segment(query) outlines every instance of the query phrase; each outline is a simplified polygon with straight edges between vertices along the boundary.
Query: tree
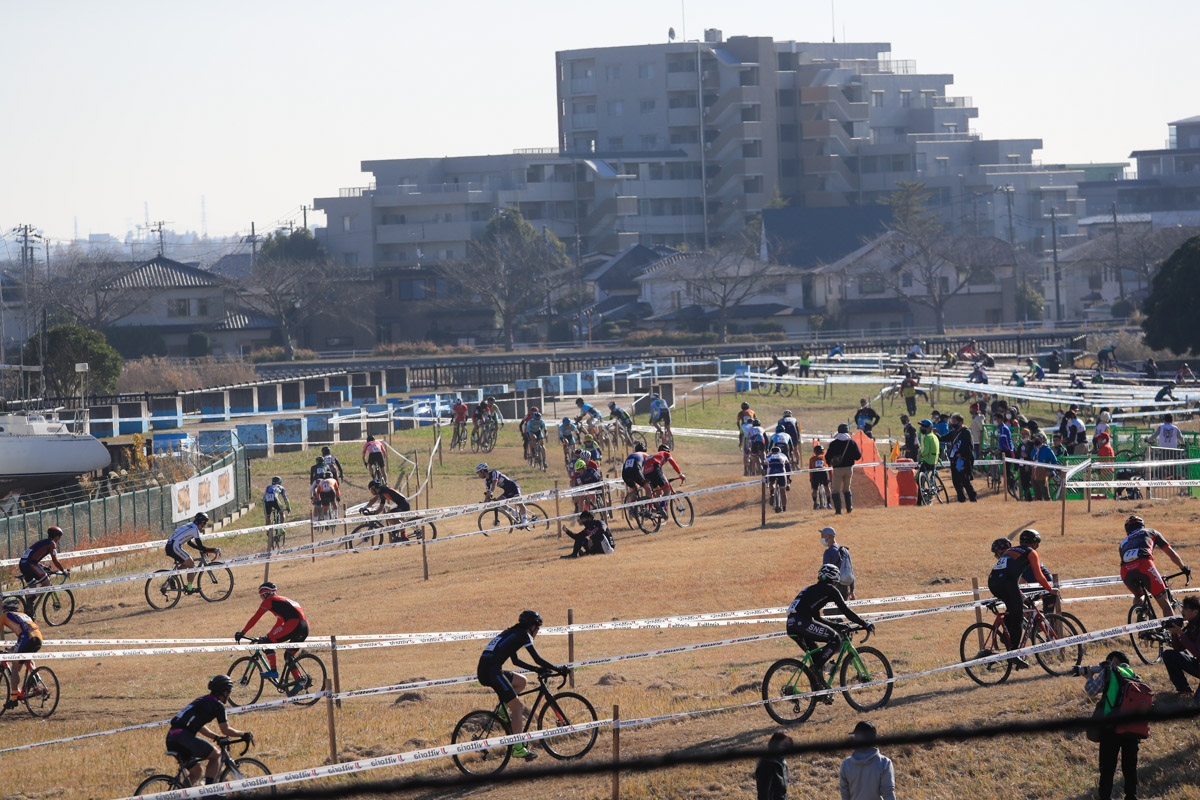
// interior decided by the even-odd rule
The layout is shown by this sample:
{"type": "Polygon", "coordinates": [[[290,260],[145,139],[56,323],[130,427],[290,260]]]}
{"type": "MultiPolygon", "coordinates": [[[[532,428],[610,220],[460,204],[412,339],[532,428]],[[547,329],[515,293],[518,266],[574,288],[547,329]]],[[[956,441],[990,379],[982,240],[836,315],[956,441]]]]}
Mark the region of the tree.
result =
{"type": "Polygon", "coordinates": [[[89,392],[108,393],[114,392],[122,369],[123,361],[119,353],[108,344],[103,334],[75,323],[67,323],[49,328],[45,335],[46,354],[43,362],[40,353],[40,337],[36,334],[30,338],[25,347],[26,363],[43,363],[46,390],[51,396],[68,397],[80,394],[82,376],[74,370],[76,363],[86,363],[90,366],[87,380],[89,392]]]}
{"type": "Polygon", "coordinates": [[[1030,320],[1042,320],[1044,311],[1044,297],[1032,285],[1026,284],[1017,288],[1016,304],[1018,318],[1023,321],[1030,320]]]}
{"type": "Polygon", "coordinates": [[[265,260],[278,260],[300,262],[323,260],[326,256],[324,248],[315,238],[311,231],[305,227],[285,233],[278,231],[266,237],[257,258],[265,260]]]}
{"type": "Polygon", "coordinates": [[[519,316],[549,307],[551,295],[570,278],[570,263],[562,242],[549,232],[540,232],[524,218],[517,208],[504,208],[490,220],[482,236],[469,242],[467,256],[463,259],[444,262],[433,269],[469,297],[474,297],[493,310],[499,323],[506,350],[514,350],[514,332],[519,316]]]}
{"type": "Polygon", "coordinates": [[[121,259],[117,253],[100,251],[92,254],[69,252],[62,258],[57,260],[44,272],[35,273],[29,288],[30,300],[34,308],[44,308],[53,319],[78,321],[82,326],[96,330],[102,330],[135,313],[149,301],[149,296],[142,292],[132,292],[114,285],[117,278],[136,267],[133,263],[121,259]]]}
{"type": "Polygon", "coordinates": [[[1192,316],[1200,305],[1200,283],[1195,279],[1200,273],[1200,236],[1195,236],[1184,243],[1166,260],[1153,278],[1150,292],[1142,306],[1147,318],[1142,323],[1146,345],[1152,349],[1169,349],[1177,354],[1200,353],[1200,330],[1192,316]]]}

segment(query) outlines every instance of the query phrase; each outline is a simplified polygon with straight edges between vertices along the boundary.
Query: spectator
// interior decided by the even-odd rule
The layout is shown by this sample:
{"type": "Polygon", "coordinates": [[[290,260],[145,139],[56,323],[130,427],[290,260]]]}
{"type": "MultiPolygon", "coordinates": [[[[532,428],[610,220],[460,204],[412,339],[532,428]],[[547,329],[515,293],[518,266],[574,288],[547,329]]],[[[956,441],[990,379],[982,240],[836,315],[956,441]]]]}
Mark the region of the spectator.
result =
{"type": "Polygon", "coordinates": [[[1078,418],[1077,411],[1073,408],[1064,414],[1064,423],[1060,429],[1063,434],[1062,439],[1068,453],[1072,455],[1085,455],[1087,450],[1087,436],[1086,425],[1078,418]]]}
{"type": "Polygon", "coordinates": [[[821,541],[825,547],[822,564],[833,564],[839,568],[841,576],[835,586],[845,599],[855,600],[855,586],[854,573],[849,549],[836,543],[836,530],[832,527],[825,527],[820,530],[821,541]],[[850,569],[844,569],[847,565],[850,569]]]}
{"type": "Polygon", "coordinates": [[[1200,598],[1194,595],[1189,595],[1182,602],[1181,615],[1184,621],[1183,625],[1174,620],[1167,623],[1167,629],[1172,635],[1172,649],[1164,650],[1162,654],[1162,660],[1167,670],[1169,678],[1182,699],[1191,699],[1200,705],[1200,682],[1193,694],[1190,690],[1186,674],[1200,679],[1200,598]]]}
{"type": "Polygon", "coordinates": [[[580,532],[576,533],[564,527],[564,531],[574,542],[572,553],[560,558],[575,558],[585,555],[613,553],[615,546],[614,539],[607,525],[601,520],[595,518],[591,511],[585,510],[578,515],[578,520],[581,526],[580,532]]]}
{"type": "Polygon", "coordinates": [[[961,414],[955,413],[950,419],[949,432],[945,438],[947,455],[949,461],[951,476],[958,502],[977,502],[977,495],[972,483],[972,469],[974,462],[974,450],[970,431],[963,425],[964,420],[961,414]]]}
{"type": "Polygon", "coordinates": [[[1052,436],[1051,448],[1054,453],[1055,457],[1061,461],[1063,459],[1069,454],[1067,449],[1062,442],[1062,435],[1055,431],[1052,436]]]}
{"type": "Polygon", "coordinates": [[[1046,442],[1044,435],[1038,434],[1031,439],[1034,443],[1033,457],[1029,460],[1038,462],[1039,466],[1033,468],[1032,479],[1034,498],[1038,500],[1049,500],[1048,480],[1052,471],[1049,467],[1058,465],[1058,460],[1050,446],[1046,442]]]}
{"type": "Polygon", "coordinates": [[[949,433],[949,415],[943,413],[939,413],[933,427],[935,433],[941,438],[946,437],[949,433]]]}
{"type": "Polygon", "coordinates": [[[1165,414],[1162,418],[1163,422],[1156,429],[1153,434],[1149,437],[1150,441],[1160,447],[1168,449],[1178,449],[1181,447],[1182,435],[1180,429],[1173,424],[1173,414],[1165,414]]]}
{"type": "MultiPolygon", "coordinates": [[[[1037,450],[1036,444],[1033,440],[1033,436],[1028,428],[1021,428],[1015,457],[1020,460],[1031,461],[1035,459],[1037,450]]],[[[1033,467],[1022,463],[1018,468],[1018,474],[1020,487],[1018,499],[1026,501],[1033,499],[1032,488],[1032,481],[1033,467]]]]}
{"type": "Polygon", "coordinates": [[[851,487],[854,463],[862,459],[862,454],[858,445],[850,436],[847,425],[843,423],[838,426],[838,430],[826,453],[826,461],[832,468],[832,476],[831,497],[836,515],[840,515],[844,499],[847,514],[851,513],[853,505],[851,487]]]}
{"type": "Polygon", "coordinates": [[[1108,408],[1101,408],[1096,422],[1093,429],[1093,437],[1099,437],[1100,434],[1106,432],[1111,421],[1111,414],[1108,408]]]}
{"type": "MultiPolygon", "coordinates": [[[[782,755],[766,756],[759,760],[755,772],[758,800],[786,800],[789,782],[789,778],[787,766],[782,755]]],[[[773,734],[768,743],[768,752],[779,753],[788,751],[794,745],[791,737],[781,731],[773,734]]]]}
{"type": "MultiPolygon", "coordinates": [[[[1118,733],[1113,725],[1100,725],[1088,730],[1088,739],[1099,742],[1099,774],[1098,797],[1107,799],[1112,797],[1113,782],[1119,756],[1124,780],[1124,795],[1127,800],[1137,800],[1137,778],[1138,752],[1141,735],[1134,733],[1118,733]]],[[[1102,664],[1091,666],[1078,666],[1074,668],[1077,675],[1090,676],[1087,686],[1089,695],[1100,694],[1094,716],[1101,717],[1117,712],[1122,680],[1139,680],[1130,666],[1128,657],[1123,651],[1111,651],[1102,664]]]]}
{"type": "Polygon", "coordinates": [[[878,413],[869,405],[867,399],[860,399],[860,406],[854,416],[854,421],[858,429],[862,430],[867,422],[873,426],[878,424],[880,417],[878,413]]]}
{"type": "Polygon", "coordinates": [[[916,396],[917,392],[916,386],[917,380],[910,370],[900,384],[900,393],[904,400],[906,407],[907,413],[911,415],[916,414],[917,410],[916,396]]]}
{"type": "Polygon", "coordinates": [[[1058,350],[1054,349],[1046,360],[1051,374],[1057,374],[1060,372],[1062,364],[1061,358],[1058,350]]]}
{"type": "Polygon", "coordinates": [[[971,415],[970,432],[973,444],[973,453],[976,459],[979,457],[983,435],[983,431],[985,419],[979,403],[973,403],[970,409],[971,415]]]}
{"type": "Polygon", "coordinates": [[[804,350],[799,361],[798,373],[799,377],[807,378],[810,374],[810,370],[812,361],[812,357],[810,351],[804,350]]]}
{"type": "Polygon", "coordinates": [[[900,420],[904,426],[903,430],[904,438],[904,443],[902,447],[902,456],[916,462],[918,458],[920,448],[917,439],[917,431],[907,415],[901,415],[900,420]]]}
{"type": "Polygon", "coordinates": [[[1148,357],[1143,364],[1142,370],[1148,380],[1156,380],[1159,374],[1159,370],[1156,362],[1153,357],[1148,357]]]}
{"type": "Polygon", "coordinates": [[[896,800],[893,762],[889,758],[882,756],[874,745],[877,735],[875,725],[866,721],[860,721],[854,728],[852,738],[858,746],[841,765],[839,782],[841,800],[896,800]]]}

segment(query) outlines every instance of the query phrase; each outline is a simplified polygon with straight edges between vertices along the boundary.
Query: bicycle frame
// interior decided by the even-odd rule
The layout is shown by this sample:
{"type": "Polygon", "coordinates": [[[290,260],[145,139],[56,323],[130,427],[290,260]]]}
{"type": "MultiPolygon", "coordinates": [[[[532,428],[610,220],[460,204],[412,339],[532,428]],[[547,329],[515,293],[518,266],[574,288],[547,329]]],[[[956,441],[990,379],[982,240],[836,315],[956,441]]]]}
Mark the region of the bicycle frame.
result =
{"type": "MultiPolygon", "coordinates": [[[[859,656],[851,638],[854,630],[843,636],[842,643],[837,654],[831,662],[827,662],[826,667],[832,663],[835,675],[840,668],[842,663],[846,658],[859,659],[859,656]]],[[[800,660],[805,668],[812,669],[814,656],[824,648],[823,644],[822,646],[806,651],[800,660]]],[[[796,672],[785,685],[785,688],[794,688],[803,673],[796,672]]],[[[864,669],[860,661],[856,665],[858,669],[864,669]]]]}
{"type": "MultiPolygon", "coordinates": [[[[561,710],[554,703],[551,691],[545,680],[539,678],[537,685],[517,694],[519,698],[532,694],[538,695],[525,711],[525,723],[520,733],[528,732],[538,709],[543,701],[550,705],[561,718],[561,710]]],[[[504,704],[498,702],[493,712],[502,719],[507,719],[507,712],[504,704]]],[[[557,689],[561,689],[565,686],[567,678],[564,676],[557,689]]]]}

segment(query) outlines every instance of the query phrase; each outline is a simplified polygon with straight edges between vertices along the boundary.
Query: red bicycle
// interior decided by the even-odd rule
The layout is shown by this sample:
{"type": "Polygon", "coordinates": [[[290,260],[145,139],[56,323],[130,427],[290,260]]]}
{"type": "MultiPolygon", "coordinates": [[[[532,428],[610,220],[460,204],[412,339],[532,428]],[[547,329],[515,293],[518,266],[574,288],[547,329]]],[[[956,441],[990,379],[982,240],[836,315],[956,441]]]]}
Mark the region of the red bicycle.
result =
{"type": "MultiPolygon", "coordinates": [[[[683,476],[678,476],[668,480],[667,485],[659,489],[654,490],[653,497],[671,497],[666,503],[670,516],[678,527],[683,528],[690,527],[694,522],[694,507],[689,497],[677,495],[672,484],[677,481],[683,482],[683,476]]],[[[661,505],[650,504],[650,508],[655,510],[665,521],[666,513],[661,505]]]]}

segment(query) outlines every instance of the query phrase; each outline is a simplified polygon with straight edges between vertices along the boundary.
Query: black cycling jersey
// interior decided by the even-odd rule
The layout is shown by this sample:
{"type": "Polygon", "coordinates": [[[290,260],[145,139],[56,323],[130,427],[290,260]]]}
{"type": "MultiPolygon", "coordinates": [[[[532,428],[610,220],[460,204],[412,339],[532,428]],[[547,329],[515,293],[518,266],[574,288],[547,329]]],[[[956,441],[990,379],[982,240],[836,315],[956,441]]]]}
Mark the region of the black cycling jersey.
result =
{"type": "Polygon", "coordinates": [[[1170,545],[1161,534],[1154,529],[1142,528],[1128,534],[1119,546],[1122,563],[1126,563],[1135,560],[1152,557],[1154,547],[1166,547],[1170,545]]]}
{"type": "Polygon", "coordinates": [[[398,511],[406,512],[410,510],[410,504],[404,496],[394,489],[390,487],[382,486],[378,491],[378,496],[384,501],[390,502],[397,506],[398,511]]]}
{"type": "Polygon", "coordinates": [[[226,723],[226,710],[224,704],[214,696],[210,694],[196,699],[172,718],[170,722],[170,729],[182,729],[194,734],[209,723],[215,720],[220,723],[226,723]]]}
{"type": "Polygon", "coordinates": [[[821,618],[821,610],[832,602],[843,615],[858,625],[865,627],[867,623],[849,608],[833,582],[818,582],[804,589],[794,600],[787,610],[788,625],[793,626],[797,623],[821,618]]]}
{"type": "Polygon", "coordinates": [[[642,470],[646,456],[645,453],[637,452],[630,454],[625,460],[623,466],[623,470],[632,469],[642,470]]]}
{"type": "Polygon", "coordinates": [[[27,564],[34,564],[38,563],[50,554],[57,552],[57,544],[53,538],[46,538],[38,541],[26,550],[21,557],[20,561],[27,564]]]}
{"type": "Polygon", "coordinates": [[[1016,546],[1004,552],[994,566],[989,576],[989,580],[1000,579],[1011,582],[1015,584],[1030,565],[1029,554],[1032,548],[1025,546],[1016,546]]]}
{"type": "Polygon", "coordinates": [[[505,662],[511,659],[513,664],[526,669],[535,670],[540,668],[556,670],[557,666],[547,661],[538,654],[533,644],[533,639],[528,630],[518,625],[504,630],[490,641],[480,656],[478,668],[479,673],[501,669],[505,662]],[[520,660],[516,655],[523,649],[527,649],[536,664],[529,664],[520,660]]]}

